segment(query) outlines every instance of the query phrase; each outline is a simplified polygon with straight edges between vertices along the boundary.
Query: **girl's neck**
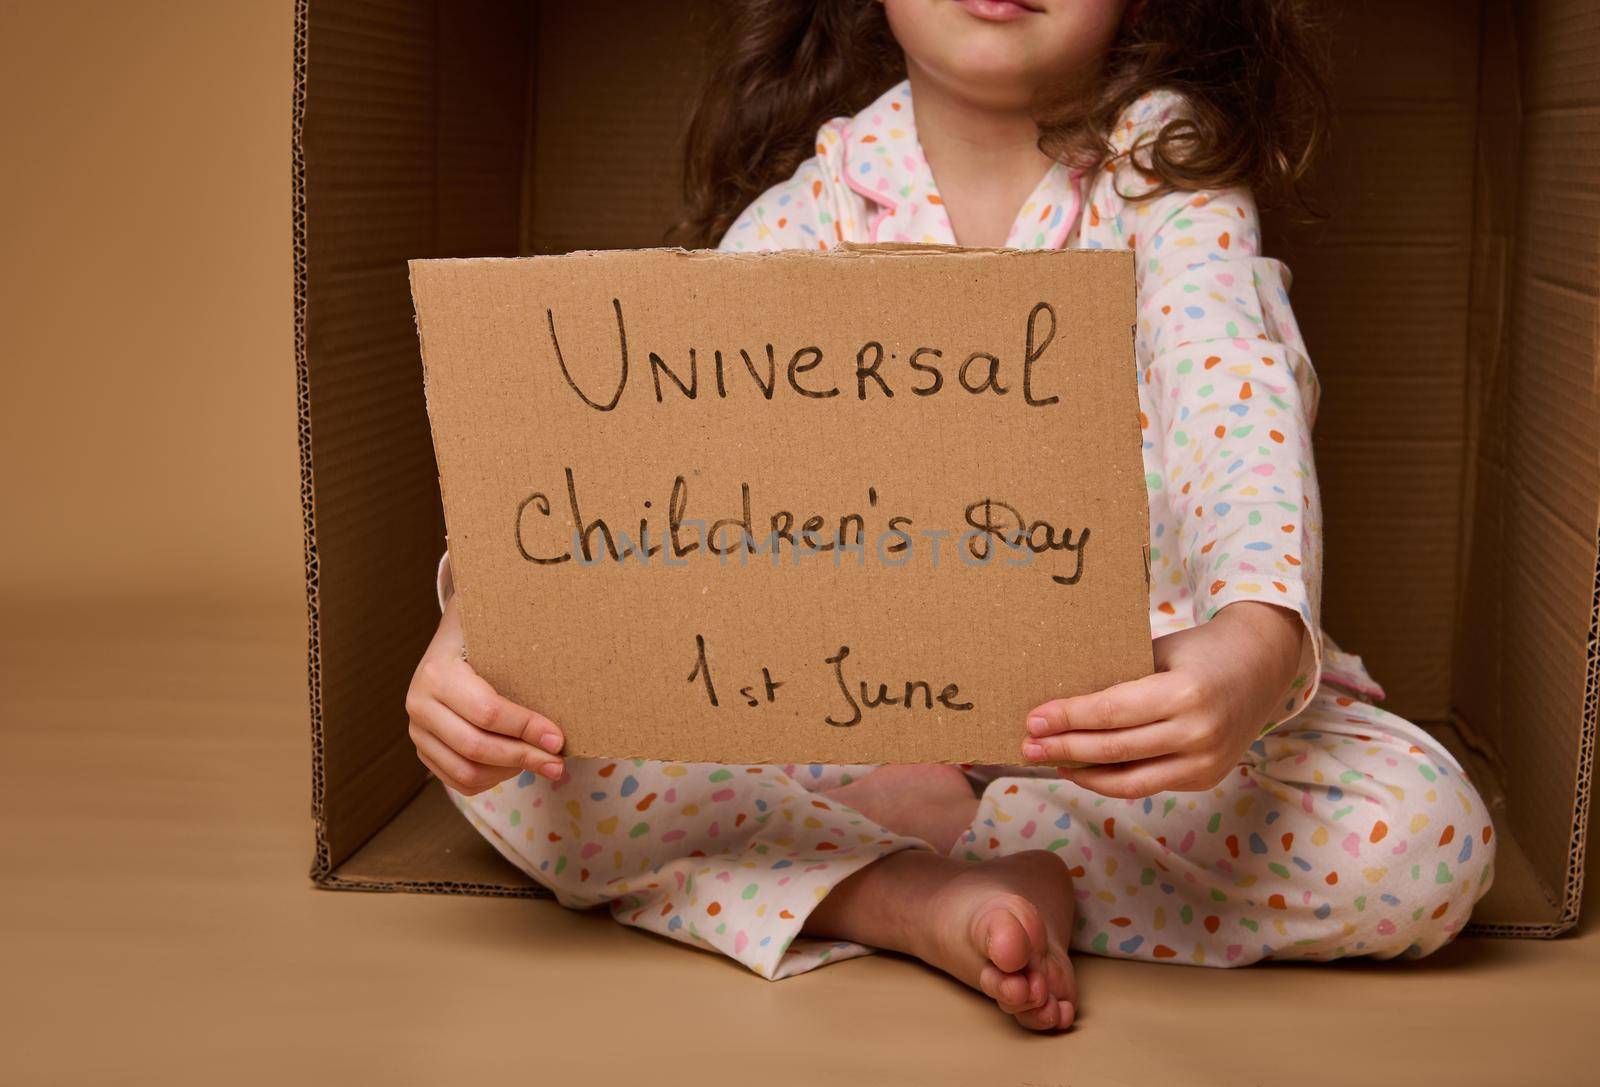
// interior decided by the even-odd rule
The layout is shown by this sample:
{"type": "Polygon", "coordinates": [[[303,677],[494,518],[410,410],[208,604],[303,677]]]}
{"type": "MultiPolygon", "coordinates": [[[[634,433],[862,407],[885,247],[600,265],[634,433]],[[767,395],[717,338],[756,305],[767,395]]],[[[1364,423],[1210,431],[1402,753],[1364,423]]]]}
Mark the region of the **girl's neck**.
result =
{"type": "Polygon", "coordinates": [[[1020,208],[1053,162],[1037,148],[1038,129],[1027,109],[991,106],[952,93],[913,65],[908,66],[917,135],[958,243],[969,246],[1003,246],[1020,208]]]}

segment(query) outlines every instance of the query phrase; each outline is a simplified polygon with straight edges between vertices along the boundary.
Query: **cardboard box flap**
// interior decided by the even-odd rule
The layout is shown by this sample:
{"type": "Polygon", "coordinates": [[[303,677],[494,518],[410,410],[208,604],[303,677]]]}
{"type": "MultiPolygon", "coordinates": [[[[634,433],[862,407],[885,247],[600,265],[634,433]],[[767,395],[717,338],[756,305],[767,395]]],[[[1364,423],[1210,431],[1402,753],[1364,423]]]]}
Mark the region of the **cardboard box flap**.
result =
{"type": "Polygon", "coordinates": [[[1479,296],[1475,309],[1473,514],[1464,582],[1467,617],[1477,622],[1458,637],[1458,692],[1466,726],[1495,754],[1505,790],[1505,831],[1514,836],[1563,926],[1577,919],[1596,723],[1596,610],[1600,603],[1600,215],[1600,84],[1593,75],[1600,49],[1600,4],[1488,5],[1484,68],[1484,120],[1479,187],[1479,296]],[[1508,107],[1519,115],[1514,128],[1504,114],[1508,107]],[[1504,296],[1490,294],[1504,280],[1504,296]]]}
{"type": "Polygon", "coordinates": [[[359,5],[320,3],[303,12],[297,34],[295,197],[296,329],[310,636],[314,812],[319,836],[315,872],[327,873],[388,821],[426,780],[405,730],[404,691],[438,614],[430,586],[444,534],[418,369],[404,260],[419,253],[517,251],[529,11],[519,4],[465,4],[456,19],[439,20],[432,3],[389,2],[359,5]]]}
{"type": "Polygon", "coordinates": [[[1452,702],[1461,718],[1470,721],[1475,744],[1496,759],[1496,781],[1504,777],[1497,753],[1503,734],[1500,692],[1503,659],[1502,570],[1503,565],[1506,405],[1511,360],[1510,283],[1520,159],[1521,110],[1516,37],[1511,9],[1495,2],[1485,6],[1478,100],[1478,138],[1476,151],[1471,306],[1468,326],[1466,400],[1467,443],[1461,528],[1460,620],[1454,635],[1452,702]]]}
{"type": "Polygon", "coordinates": [[[1340,644],[1361,655],[1387,694],[1386,707],[1411,720],[1446,721],[1451,709],[1452,641],[1458,618],[1458,566],[1465,429],[1465,389],[1478,77],[1478,19],[1448,0],[1402,5],[1328,5],[1323,14],[1335,24],[1333,97],[1340,113],[1332,153],[1318,166],[1312,196],[1327,218],[1307,223],[1291,208],[1266,214],[1264,253],[1283,260],[1293,274],[1291,301],[1323,387],[1316,424],[1317,467],[1323,498],[1325,547],[1323,625],[1340,644]]]}

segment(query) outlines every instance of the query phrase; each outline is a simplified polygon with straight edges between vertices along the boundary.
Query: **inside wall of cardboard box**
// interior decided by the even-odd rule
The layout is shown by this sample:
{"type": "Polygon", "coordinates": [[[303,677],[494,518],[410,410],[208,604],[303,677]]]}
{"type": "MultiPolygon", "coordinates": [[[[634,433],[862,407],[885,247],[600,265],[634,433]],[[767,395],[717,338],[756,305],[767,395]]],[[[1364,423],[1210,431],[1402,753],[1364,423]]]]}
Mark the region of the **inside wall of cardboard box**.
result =
{"type": "MultiPolygon", "coordinates": [[[[1361,655],[1388,693],[1387,707],[1444,736],[1490,796],[1500,840],[1495,886],[1474,915],[1477,932],[1549,936],[1576,922],[1596,720],[1597,516],[1600,500],[1600,0],[1417,0],[1401,4],[1331,4],[1340,129],[1316,187],[1329,218],[1312,225],[1269,214],[1265,249],[1293,270],[1292,299],[1325,391],[1315,434],[1326,524],[1325,627],[1344,648],[1361,655]]],[[[437,620],[432,573],[445,541],[405,264],[410,257],[507,255],[660,245],[680,212],[678,160],[690,101],[701,71],[705,5],[626,2],[572,6],[496,0],[301,0],[296,38],[295,253],[316,834],[313,879],[327,887],[530,894],[536,889],[469,829],[417,763],[405,731],[404,689],[437,620]]]]}

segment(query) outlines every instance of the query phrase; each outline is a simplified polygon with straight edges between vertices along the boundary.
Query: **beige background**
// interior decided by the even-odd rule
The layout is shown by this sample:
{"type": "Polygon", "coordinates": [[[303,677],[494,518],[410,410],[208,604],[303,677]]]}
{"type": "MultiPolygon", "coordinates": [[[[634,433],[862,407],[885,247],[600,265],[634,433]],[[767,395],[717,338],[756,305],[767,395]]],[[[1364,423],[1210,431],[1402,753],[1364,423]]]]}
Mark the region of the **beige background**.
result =
{"type": "Polygon", "coordinates": [[[1211,971],[1088,960],[1082,1027],[1061,1039],[1022,1038],[979,999],[913,965],[879,956],[772,986],[725,963],[544,902],[318,893],[309,889],[308,755],[291,333],[288,176],[291,4],[274,0],[141,3],[0,2],[0,195],[8,208],[0,286],[8,337],[1,437],[9,475],[0,571],[0,958],[6,1082],[468,1082],[499,1071],[525,1082],[714,1082],[1056,1084],[1350,1082],[1571,1083],[1592,1072],[1599,1051],[1591,1024],[1600,974],[1593,894],[1582,934],[1554,943],[1463,940],[1423,964],[1211,971]]]}
{"type": "Polygon", "coordinates": [[[0,129],[5,142],[0,195],[7,212],[0,290],[7,334],[1,451],[8,467],[6,532],[0,535],[0,593],[9,598],[184,596],[289,601],[301,593],[291,325],[289,181],[292,3],[275,0],[162,0],[7,0],[0,4],[0,129]]]}

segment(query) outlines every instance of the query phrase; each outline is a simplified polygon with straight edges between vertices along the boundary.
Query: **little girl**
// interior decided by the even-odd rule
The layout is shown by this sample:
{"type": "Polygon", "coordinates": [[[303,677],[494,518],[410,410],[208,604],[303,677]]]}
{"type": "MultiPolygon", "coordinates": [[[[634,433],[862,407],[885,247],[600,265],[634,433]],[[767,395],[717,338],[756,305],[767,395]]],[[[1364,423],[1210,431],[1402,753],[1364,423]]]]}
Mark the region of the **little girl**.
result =
{"type": "Polygon", "coordinates": [[[1019,766],[740,766],[562,758],[558,725],[499,696],[466,664],[445,556],[438,581],[443,618],[409,692],[412,740],[466,817],[502,853],[572,908],[608,906],[616,920],[723,953],[772,980],[881,948],[915,956],[983,992],[1026,1028],[1068,1027],[1078,1002],[1068,951],[1226,967],[1270,959],[1424,956],[1455,936],[1490,883],[1493,845],[1489,813],[1454,758],[1422,729],[1370,704],[1383,691],[1320,632],[1320,510],[1310,442],[1318,385],[1288,303],[1285,267],[1261,254],[1254,192],[1292,191],[1320,137],[1325,98],[1298,3],[1276,0],[756,0],[736,5],[689,139],[693,227],[724,251],[831,247],[846,241],[1133,249],[1137,259],[1139,369],[1149,501],[1155,674],[1096,694],[1044,703],[1017,724],[1019,766]]]}

